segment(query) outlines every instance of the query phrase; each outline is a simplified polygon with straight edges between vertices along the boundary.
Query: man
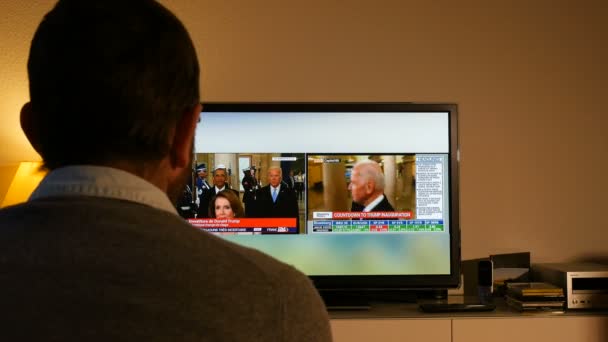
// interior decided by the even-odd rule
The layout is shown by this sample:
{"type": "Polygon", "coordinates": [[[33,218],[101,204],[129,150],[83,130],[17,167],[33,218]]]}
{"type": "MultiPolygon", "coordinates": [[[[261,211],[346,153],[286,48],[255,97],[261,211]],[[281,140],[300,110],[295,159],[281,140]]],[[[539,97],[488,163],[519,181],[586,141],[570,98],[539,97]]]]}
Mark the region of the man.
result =
{"type": "Polygon", "coordinates": [[[245,217],[252,217],[255,212],[255,193],[259,187],[258,182],[255,176],[255,166],[251,166],[243,170],[244,174],[243,179],[241,183],[243,187],[244,192],[243,197],[243,202],[245,205],[245,217]]]}
{"type": "Polygon", "coordinates": [[[205,165],[204,163],[197,166],[196,171],[197,176],[196,181],[196,186],[199,191],[208,190],[211,188],[206,179],[207,177],[207,172],[206,163],[205,165]]]}
{"type": "Polygon", "coordinates": [[[271,167],[268,171],[268,185],[259,189],[256,194],[256,217],[279,218],[296,218],[296,224],[299,224],[299,212],[297,200],[294,190],[288,187],[286,183],[282,181],[282,171],[280,167],[271,167]]]}
{"type": "Polygon", "coordinates": [[[211,187],[207,181],[207,165],[203,163],[196,167],[196,185],[197,201],[198,209],[196,214],[197,218],[208,217],[208,210],[209,202],[215,193],[212,194],[211,187]]]}
{"type": "Polygon", "coordinates": [[[207,181],[207,171],[206,164],[202,163],[197,166],[196,171],[196,178],[195,183],[197,191],[197,197],[196,201],[197,207],[197,217],[200,219],[202,211],[206,214],[202,217],[207,217],[207,207],[204,205],[208,205],[211,195],[211,187],[207,181]]]}
{"type": "Polygon", "coordinates": [[[213,172],[213,181],[214,187],[211,189],[214,190],[214,194],[216,194],[223,190],[230,189],[238,195],[238,193],[236,190],[232,190],[227,182],[228,176],[226,167],[222,164],[219,164],[213,172]]]}
{"type": "Polygon", "coordinates": [[[287,181],[288,185],[291,189],[295,191],[296,184],[296,180],[295,179],[293,170],[290,170],[288,176],[287,181]]]}
{"type": "Polygon", "coordinates": [[[197,217],[202,218],[209,218],[209,204],[215,195],[221,191],[225,190],[229,190],[233,192],[239,198],[239,192],[230,188],[226,181],[227,179],[227,172],[226,168],[223,164],[219,164],[213,171],[213,187],[211,187],[204,198],[201,198],[201,202],[199,205],[199,211],[197,217]]]}
{"type": "Polygon", "coordinates": [[[191,186],[188,182],[184,187],[182,193],[178,199],[176,206],[179,215],[183,218],[187,219],[191,218],[195,218],[197,211],[197,205],[195,201],[193,201],[193,195],[191,190],[191,186]]]}
{"type": "Polygon", "coordinates": [[[299,199],[300,201],[303,197],[304,185],[304,179],[300,170],[297,175],[295,177],[295,189],[298,201],[299,199]]]}
{"type": "Polygon", "coordinates": [[[242,247],[194,228],[178,216],[173,203],[182,191],[191,167],[193,136],[201,108],[199,98],[199,67],[194,47],[182,23],[159,3],[151,0],[61,0],[44,18],[33,37],[28,64],[31,102],[22,107],[21,121],[24,132],[50,171],[26,203],[0,210],[0,278],[2,293],[2,339],[9,341],[327,341],[331,339],[327,314],[317,293],[306,276],[291,267],[254,250],[242,247]]]}
{"type": "Polygon", "coordinates": [[[380,166],[377,162],[370,160],[364,160],[355,164],[352,170],[350,182],[348,188],[350,190],[353,201],[351,211],[361,211],[365,212],[376,211],[395,211],[384,194],[384,185],[385,187],[384,175],[380,166]]]}

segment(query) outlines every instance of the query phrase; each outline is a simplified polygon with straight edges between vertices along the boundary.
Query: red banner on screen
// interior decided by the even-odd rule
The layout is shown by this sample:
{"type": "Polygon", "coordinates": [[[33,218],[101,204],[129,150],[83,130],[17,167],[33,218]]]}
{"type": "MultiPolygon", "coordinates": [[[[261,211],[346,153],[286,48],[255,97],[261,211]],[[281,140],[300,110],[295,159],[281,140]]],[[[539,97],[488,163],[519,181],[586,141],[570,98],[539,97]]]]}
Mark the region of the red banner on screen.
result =
{"type": "Polygon", "coordinates": [[[332,219],[382,219],[386,218],[403,219],[407,219],[412,217],[412,212],[408,211],[403,211],[399,212],[332,212],[332,219]]]}
{"type": "Polygon", "coordinates": [[[233,219],[187,219],[194,226],[198,228],[248,228],[257,227],[262,228],[285,227],[296,227],[296,218],[237,218],[233,219]]]}

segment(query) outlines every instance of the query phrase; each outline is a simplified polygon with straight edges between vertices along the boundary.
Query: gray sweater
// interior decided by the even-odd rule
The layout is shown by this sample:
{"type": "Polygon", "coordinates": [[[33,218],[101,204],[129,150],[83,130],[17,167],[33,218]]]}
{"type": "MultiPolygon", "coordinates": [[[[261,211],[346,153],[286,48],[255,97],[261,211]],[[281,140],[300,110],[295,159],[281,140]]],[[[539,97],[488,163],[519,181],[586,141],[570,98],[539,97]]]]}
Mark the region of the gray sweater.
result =
{"type": "Polygon", "coordinates": [[[318,294],[307,277],[293,268],[257,251],[239,246],[193,228],[176,215],[137,203],[111,199],[73,196],[41,199],[0,210],[0,335],[2,340],[81,341],[331,341],[331,335],[327,313],[318,294]]]}

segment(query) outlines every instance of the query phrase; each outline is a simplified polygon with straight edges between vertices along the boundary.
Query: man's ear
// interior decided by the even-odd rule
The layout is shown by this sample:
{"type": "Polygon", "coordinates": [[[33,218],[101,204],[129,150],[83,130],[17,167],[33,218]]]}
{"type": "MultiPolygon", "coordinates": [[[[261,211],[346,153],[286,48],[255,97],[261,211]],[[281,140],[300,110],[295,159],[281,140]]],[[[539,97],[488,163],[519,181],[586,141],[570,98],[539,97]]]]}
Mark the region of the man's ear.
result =
{"type": "Polygon", "coordinates": [[[22,108],[20,114],[20,125],[28,140],[35,150],[40,154],[40,146],[39,125],[37,125],[34,119],[34,115],[31,102],[27,102],[22,108]]]}
{"type": "Polygon", "coordinates": [[[190,111],[184,114],[178,121],[176,126],[171,149],[171,163],[173,168],[182,168],[191,167],[190,163],[192,159],[194,135],[200,115],[203,106],[199,103],[190,111]]]}
{"type": "Polygon", "coordinates": [[[365,183],[365,189],[367,194],[372,194],[374,192],[375,188],[375,182],[374,182],[370,180],[365,183]]]}

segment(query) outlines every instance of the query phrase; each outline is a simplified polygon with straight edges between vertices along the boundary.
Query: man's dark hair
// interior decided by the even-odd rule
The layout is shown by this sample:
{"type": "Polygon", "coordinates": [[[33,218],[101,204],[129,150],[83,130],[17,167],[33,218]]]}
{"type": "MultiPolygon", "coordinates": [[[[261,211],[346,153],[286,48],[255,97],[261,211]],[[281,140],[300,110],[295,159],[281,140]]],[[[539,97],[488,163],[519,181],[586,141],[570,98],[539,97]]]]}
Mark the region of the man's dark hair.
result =
{"type": "Polygon", "coordinates": [[[32,117],[37,139],[36,147],[49,169],[76,164],[106,164],[116,160],[149,161],[162,159],[169,152],[171,135],[176,124],[183,114],[193,109],[199,103],[199,67],[194,46],[184,26],[172,13],[154,0],[61,0],[44,18],[33,37],[28,64],[32,117]]]}

